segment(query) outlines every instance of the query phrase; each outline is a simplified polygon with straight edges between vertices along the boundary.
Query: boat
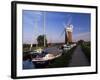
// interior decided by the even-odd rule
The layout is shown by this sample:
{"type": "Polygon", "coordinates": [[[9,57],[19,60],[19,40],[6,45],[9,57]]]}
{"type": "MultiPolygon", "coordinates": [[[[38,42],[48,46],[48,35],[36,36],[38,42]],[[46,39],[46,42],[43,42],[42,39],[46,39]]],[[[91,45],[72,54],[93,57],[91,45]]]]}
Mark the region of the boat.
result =
{"type": "MultiPolygon", "coordinates": [[[[55,59],[61,56],[62,55],[62,51],[57,49],[54,49],[48,48],[44,50],[43,49],[42,53],[37,53],[37,56],[33,58],[32,59],[33,65],[34,63],[36,67],[39,68],[44,67],[54,60],[55,59]]],[[[33,55],[34,55],[34,54],[33,53],[33,55]]]]}

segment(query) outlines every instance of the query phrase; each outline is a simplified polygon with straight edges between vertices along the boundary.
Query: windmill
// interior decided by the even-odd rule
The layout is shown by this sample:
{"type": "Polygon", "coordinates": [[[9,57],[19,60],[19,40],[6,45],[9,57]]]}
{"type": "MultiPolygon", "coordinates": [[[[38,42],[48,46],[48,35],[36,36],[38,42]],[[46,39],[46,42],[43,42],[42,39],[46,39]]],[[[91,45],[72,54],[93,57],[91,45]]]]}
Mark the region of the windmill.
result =
{"type": "Polygon", "coordinates": [[[65,32],[65,44],[69,44],[72,43],[72,38],[73,26],[71,23],[71,21],[72,17],[70,17],[67,24],[64,23],[63,26],[64,26],[64,30],[62,34],[61,32],[60,38],[65,32]]]}
{"type": "Polygon", "coordinates": [[[69,24],[70,25],[67,25],[65,33],[66,33],[65,38],[65,42],[68,44],[72,43],[72,35],[73,29],[73,25],[69,24]]]}

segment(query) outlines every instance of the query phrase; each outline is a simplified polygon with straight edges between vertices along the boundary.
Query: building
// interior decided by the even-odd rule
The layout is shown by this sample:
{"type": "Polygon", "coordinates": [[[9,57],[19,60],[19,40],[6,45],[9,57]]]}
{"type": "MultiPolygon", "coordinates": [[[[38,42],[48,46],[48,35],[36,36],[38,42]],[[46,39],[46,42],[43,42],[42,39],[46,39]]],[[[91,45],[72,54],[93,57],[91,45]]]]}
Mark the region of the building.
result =
{"type": "Polygon", "coordinates": [[[65,44],[69,44],[72,43],[72,35],[73,29],[73,25],[68,25],[66,29],[65,27],[65,44]]]}

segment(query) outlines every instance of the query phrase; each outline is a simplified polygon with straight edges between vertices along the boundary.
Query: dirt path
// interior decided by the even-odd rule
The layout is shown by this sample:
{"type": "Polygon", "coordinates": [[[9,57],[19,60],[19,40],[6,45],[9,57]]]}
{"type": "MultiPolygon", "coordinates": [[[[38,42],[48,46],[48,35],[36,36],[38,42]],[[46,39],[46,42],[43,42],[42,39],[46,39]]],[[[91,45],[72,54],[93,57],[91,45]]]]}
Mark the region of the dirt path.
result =
{"type": "Polygon", "coordinates": [[[77,46],[77,47],[72,56],[72,58],[69,63],[69,67],[80,66],[89,66],[89,63],[86,57],[82,51],[81,48],[81,46],[77,46]]]}

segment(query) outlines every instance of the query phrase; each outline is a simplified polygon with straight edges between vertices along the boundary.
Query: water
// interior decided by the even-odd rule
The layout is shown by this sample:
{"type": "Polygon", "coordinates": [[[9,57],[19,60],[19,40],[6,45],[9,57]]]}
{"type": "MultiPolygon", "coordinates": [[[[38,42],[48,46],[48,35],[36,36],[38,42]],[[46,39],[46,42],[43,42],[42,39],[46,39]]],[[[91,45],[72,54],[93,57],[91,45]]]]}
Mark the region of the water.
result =
{"type": "MultiPolygon", "coordinates": [[[[37,62],[33,62],[29,60],[24,60],[23,63],[23,69],[33,69],[40,68],[44,68],[48,65],[50,61],[46,60],[48,61],[39,62],[41,63],[37,62]]],[[[58,49],[55,47],[49,47],[51,48],[46,48],[44,51],[44,53],[39,55],[40,54],[37,54],[41,57],[42,57],[49,53],[54,54],[52,55],[56,57],[58,55],[58,51],[57,53],[58,49]]],[[[49,57],[48,56],[48,58],[49,58],[49,57]]]]}
{"type": "Polygon", "coordinates": [[[29,60],[25,60],[24,62],[23,60],[23,69],[34,69],[35,67],[36,66],[32,63],[33,62],[29,60]]]}

